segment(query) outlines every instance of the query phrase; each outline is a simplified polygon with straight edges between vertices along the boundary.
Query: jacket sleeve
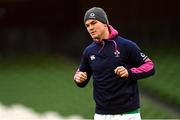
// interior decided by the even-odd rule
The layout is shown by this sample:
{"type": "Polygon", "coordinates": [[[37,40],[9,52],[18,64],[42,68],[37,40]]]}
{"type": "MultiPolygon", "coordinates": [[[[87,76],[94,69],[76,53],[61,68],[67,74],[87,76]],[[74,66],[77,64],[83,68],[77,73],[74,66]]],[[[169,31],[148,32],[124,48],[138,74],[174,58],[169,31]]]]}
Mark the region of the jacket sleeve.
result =
{"type": "Polygon", "coordinates": [[[88,83],[91,77],[92,72],[91,71],[91,67],[90,69],[89,62],[87,52],[85,49],[82,55],[80,64],[78,68],[75,73],[76,74],[81,71],[82,72],[86,72],[87,74],[87,80],[81,83],[77,83],[74,78],[74,81],[78,87],[85,87],[88,83]]]}
{"type": "Polygon", "coordinates": [[[155,73],[154,64],[150,58],[147,58],[149,57],[145,55],[138,46],[134,43],[135,44],[131,44],[128,48],[129,53],[129,57],[130,63],[131,63],[133,67],[132,66],[129,70],[128,68],[129,77],[134,80],[136,80],[148,77],[154,74],[155,73]]]}

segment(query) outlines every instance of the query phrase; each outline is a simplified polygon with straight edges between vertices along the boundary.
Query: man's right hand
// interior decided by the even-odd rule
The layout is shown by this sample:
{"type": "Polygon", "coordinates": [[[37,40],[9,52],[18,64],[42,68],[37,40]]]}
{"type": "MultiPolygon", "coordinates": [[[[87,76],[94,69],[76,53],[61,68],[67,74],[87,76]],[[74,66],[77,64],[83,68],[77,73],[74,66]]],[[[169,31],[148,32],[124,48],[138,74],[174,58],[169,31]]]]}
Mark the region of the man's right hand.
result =
{"type": "Polygon", "coordinates": [[[81,71],[77,72],[74,76],[74,80],[78,83],[81,83],[87,80],[87,73],[85,72],[79,72],[81,71]]]}

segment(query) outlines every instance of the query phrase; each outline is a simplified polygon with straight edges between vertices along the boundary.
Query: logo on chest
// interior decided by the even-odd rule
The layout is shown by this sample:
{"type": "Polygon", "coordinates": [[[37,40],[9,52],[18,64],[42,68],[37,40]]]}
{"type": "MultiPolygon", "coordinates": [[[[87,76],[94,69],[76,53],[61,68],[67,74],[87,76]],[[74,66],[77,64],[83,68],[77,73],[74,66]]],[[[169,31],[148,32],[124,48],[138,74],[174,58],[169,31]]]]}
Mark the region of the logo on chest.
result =
{"type": "Polygon", "coordinates": [[[117,49],[114,53],[115,55],[115,57],[119,57],[120,53],[117,49]]]}
{"type": "Polygon", "coordinates": [[[91,55],[90,58],[91,60],[95,60],[95,55],[91,55]]]}

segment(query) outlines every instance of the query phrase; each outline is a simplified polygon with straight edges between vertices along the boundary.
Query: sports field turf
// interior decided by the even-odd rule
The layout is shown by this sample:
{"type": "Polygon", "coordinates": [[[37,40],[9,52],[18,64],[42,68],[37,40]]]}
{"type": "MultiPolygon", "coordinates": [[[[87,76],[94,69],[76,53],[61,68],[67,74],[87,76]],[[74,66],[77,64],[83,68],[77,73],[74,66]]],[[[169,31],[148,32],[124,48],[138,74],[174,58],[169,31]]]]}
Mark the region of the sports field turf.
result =
{"type": "Polygon", "coordinates": [[[158,53],[153,56],[154,64],[155,62],[156,74],[151,78],[147,78],[147,80],[144,80],[140,82],[141,85],[144,90],[148,92],[154,96],[157,96],[158,98],[163,100],[170,104],[172,104],[175,106],[180,108],[180,69],[180,56],[177,55],[176,52],[169,52],[158,53]]]}
{"type": "MultiPolygon", "coordinates": [[[[31,108],[37,112],[42,113],[48,111],[55,111],[64,116],[73,115],[80,115],[86,118],[92,118],[94,113],[94,102],[92,96],[92,81],[85,89],[77,88],[72,79],[78,63],[71,58],[67,58],[59,56],[55,56],[45,55],[39,56],[35,56],[17,57],[4,58],[0,58],[0,102],[5,105],[22,104],[26,106],[31,108]]],[[[146,98],[142,96],[142,106],[141,111],[143,118],[177,118],[176,114],[170,112],[166,109],[162,108],[150,101],[146,98]]],[[[152,78],[154,82],[156,77],[152,78]]]]}

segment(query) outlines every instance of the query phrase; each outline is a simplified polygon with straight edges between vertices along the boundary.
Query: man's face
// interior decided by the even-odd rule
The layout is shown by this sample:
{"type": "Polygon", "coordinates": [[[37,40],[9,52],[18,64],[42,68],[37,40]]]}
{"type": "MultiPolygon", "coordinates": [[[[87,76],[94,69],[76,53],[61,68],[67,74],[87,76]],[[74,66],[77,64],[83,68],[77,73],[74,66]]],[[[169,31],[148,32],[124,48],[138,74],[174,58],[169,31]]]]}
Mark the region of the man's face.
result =
{"type": "Polygon", "coordinates": [[[102,23],[98,21],[93,19],[90,19],[86,21],[85,24],[86,27],[89,33],[93,39],[97,41],[101,40],[105,31],[107,27],[107,25],[102,23]]]}

